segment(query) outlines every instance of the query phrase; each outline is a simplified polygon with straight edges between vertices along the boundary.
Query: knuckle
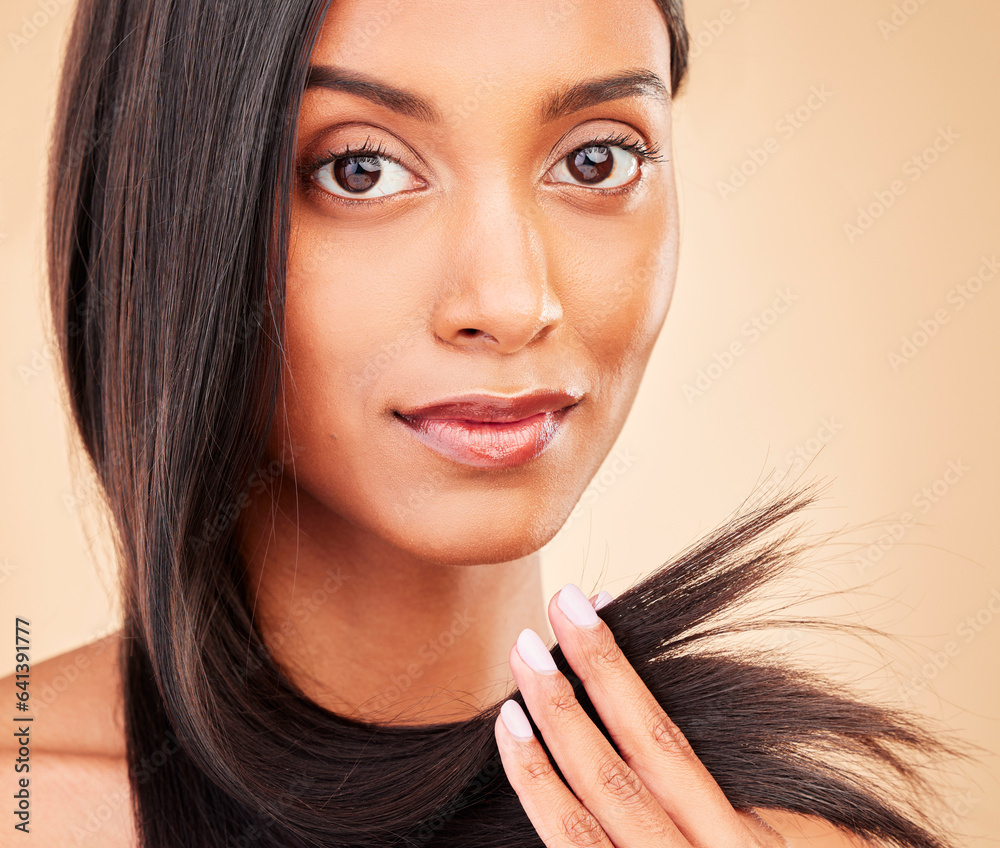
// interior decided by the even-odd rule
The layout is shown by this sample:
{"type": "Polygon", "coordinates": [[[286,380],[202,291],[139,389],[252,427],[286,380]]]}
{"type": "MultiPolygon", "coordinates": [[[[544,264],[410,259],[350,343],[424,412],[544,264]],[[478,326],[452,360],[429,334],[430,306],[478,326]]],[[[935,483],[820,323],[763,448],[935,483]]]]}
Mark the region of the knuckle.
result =
{"type": "Polygon", "coordinates": [[[604,832],[597,820],[586,808],[581,806],[573,809],[561,817],[560,827],[571,845],[586,848],[605,844],[604,832]]]}
{"type": "Polygon", "coordinates": [[[548,783],[554,774],[554,770],[550,761],[546,758],[542,759],[533,759],[525,763],[522,768],[523,776],[526,784],[531,785],[538,785],[548,783]]]}
{"type": "Polygon", "coordinates": [[[558,717],[568,716],[580,708],[571,684],[563,675],[559,675],[553,690],[549,696],[548,703],[551,712],[558,717]]]}
{"type": "Polygon", "coordinates": [[[615,802],[624,805],[633,806],[645,800],[646,790],[639,777],[631,768],[618,757],[608,757],[599,764],[598,773],[599,785],[615,802]]]}
{"type": "Polygon", "coordinates": [[[622,662],[623,654],[610,629],[606,627],[600,627],[591,645],[589,653],[591,662],[598,672],[602,672],[612,670],[622,662]]]}
{"type": "Polygon", "coordinates": [[[694,758],[695,754],[688,740],[674,722],[661,710],[654,710],[648,720],[649,733],[656,745],[668,755],[686,758],[694,758]]]}

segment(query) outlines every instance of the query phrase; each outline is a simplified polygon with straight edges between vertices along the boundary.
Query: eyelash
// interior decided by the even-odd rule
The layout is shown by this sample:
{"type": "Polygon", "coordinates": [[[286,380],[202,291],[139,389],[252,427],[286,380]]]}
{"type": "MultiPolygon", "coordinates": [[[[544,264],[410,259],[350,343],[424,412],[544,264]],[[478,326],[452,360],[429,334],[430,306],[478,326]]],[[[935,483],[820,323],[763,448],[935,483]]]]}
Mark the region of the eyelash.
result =
{"type": "MultiPolygon", "coordinates": [[[[330,199],[345,206],[359,206],[376,205],[392,201],[399,193],[380,197],[349,200],[333,194],[316,185],[312,179],[315,172],[338,159],[350,157],[376,157],[390,161],[402,167],[406,167],[399,159],[384,151],[381,142],[373,148],[367,140],[362,147],[352,150],[349,145],[339,151],[328,150],[325,154],[317,154],[309,158],[299,169],[308,193],[316,193],[324,199],[330,199]]],[[[668,161],[662,156],[658,145],[647,145],[641,138],[630,140],[631,134],[619,132],[593,139],[575,147],[570,153],[589,147],[600,146],[614,146],[632,153],[638,157],[642,163],[668,161]]],[[[592,188],[588,189],[604,196],[613,196],[625,194],[635,189],[642,180],[642,175],[627,184],[613,189],[592,188]]]]}

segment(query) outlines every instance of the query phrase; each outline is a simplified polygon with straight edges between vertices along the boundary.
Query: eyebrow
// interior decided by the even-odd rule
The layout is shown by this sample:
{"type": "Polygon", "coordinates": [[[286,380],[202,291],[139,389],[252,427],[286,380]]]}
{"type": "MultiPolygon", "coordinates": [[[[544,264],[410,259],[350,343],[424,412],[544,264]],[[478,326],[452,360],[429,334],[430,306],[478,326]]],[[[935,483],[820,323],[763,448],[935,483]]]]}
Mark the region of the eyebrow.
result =
{"type": "MultiPolygon", "coordinates": [[[[661,78],[649,69],[639,68],[619,71],[615,73],[578,82],[550,94],[538,115],[540,122],[547,123],[588,107],[613,100],[639,96],[652,98],[670,106],[670,91],[661,78]]],[[[316,65],[309,68],[306,88],[317,88],[354,94],[403,115],[431,123],[441,123],[444,117],[429,100],[411,91],[393,86],[366,75],[329,65],[316,65]]]]}

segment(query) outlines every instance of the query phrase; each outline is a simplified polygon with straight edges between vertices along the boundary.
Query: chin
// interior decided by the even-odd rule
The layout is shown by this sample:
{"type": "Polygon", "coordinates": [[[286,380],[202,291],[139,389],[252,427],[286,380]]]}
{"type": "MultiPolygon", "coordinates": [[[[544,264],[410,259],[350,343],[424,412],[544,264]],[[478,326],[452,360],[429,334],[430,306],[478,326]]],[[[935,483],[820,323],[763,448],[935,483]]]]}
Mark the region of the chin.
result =
{"type": "Polygon", "coordinates": [[[495,496],[487,492],[479,508],[468,502],[456,505],[445,501],[414,509],[411,516],[403,523],[396,516],[391,531],[387,534],[388,540],[417,558],[445,565],[473,565],[501,563],[516,560],[536,552],[551,540],[566,521],[576,502],[571,499],[555,504],[551,500],[544,503],[501,505],[495,496]]]}

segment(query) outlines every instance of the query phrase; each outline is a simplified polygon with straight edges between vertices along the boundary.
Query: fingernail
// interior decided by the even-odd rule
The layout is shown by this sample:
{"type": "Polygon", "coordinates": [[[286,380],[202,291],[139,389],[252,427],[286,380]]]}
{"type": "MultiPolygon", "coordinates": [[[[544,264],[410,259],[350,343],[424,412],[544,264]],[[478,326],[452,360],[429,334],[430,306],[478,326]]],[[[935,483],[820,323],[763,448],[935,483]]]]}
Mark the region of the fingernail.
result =
{"type": "Polygon", "coordinates": [[[500,713],[507,730],[518,739],[526,740],[534,737],[530,723],[520,704],[512,700],[507,700],[501,705],[500,713]]]}
{"type": "Polygon", "coordinates": [[[557,605],[577,627],[587,627],[596,623],[600,620],[589,600],[575,584],[569,583],[562,588],[557,599],[557,605]]]}
{"type": "Polygon", "coordinates": [[[602,590],[595,600],[594,607],[595,610],[600,609],[614,599],[613,596],[606,591],[602,590]]]}
{"type": "Polygon", "coordinates": [[[535,671],[544,673],[558,671],[550,652],[536,632],[529,628],[525,628],[519,635],[516,644],[517,650],[522,659],[535,671]]]}

